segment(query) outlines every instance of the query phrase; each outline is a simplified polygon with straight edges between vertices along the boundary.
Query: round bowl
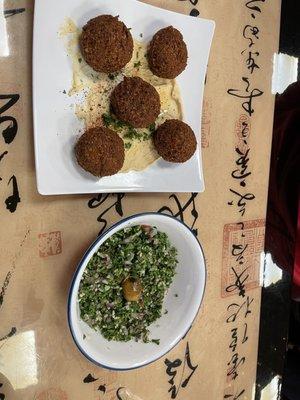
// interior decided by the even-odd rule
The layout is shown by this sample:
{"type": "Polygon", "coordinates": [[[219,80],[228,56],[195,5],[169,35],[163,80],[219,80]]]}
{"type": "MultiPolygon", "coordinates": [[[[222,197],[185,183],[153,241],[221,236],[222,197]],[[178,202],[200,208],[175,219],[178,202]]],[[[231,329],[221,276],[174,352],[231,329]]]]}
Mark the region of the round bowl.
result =
{"type": "Polygon", "coordinates": [[[126,218],[117,223],[99,237],[89,248],[84,255],[74,275],[69,293],[68,306],[68,320],[71,333],[78,348],[90,361],[102,367],[118,370],[127,370],[142,367],[160,358],[176,345],[187,333],[191,327],[201,304],[205,288],[206,276],[205,260],[201,246],[191,230],[182,222],[168,215],[156,213],[143,213],[126,218]],[[173,281],[165,297],[163,309],[167,309],[168,313],[163,315],[149,327],[151,339],[160,339],[160,344],[130,341],[124,342],[108,341],[98,332],[89,327],[80,317],[78,298],[79,285],[84,271],[91,257],[108,238],[121,229],[136,225],[150,225],[167,234],[172,245],[178,249],[178,263],[173,281]]]}

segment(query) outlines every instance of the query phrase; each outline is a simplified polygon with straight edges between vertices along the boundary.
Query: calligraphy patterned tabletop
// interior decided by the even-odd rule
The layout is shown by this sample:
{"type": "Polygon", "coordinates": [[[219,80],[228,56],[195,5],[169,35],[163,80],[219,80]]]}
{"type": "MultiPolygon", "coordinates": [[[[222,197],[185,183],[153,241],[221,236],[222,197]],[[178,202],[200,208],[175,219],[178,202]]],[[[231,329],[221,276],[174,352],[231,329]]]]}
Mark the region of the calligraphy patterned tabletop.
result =
{"type": "Polygon", "coordinates": [[[263,260],[264,226],[274,103],[274,97],[271,93],[272,59],[278,47],[280,0],[200,0],[152,0],[151,4],[184,13],[216,20],[216,30],[207,73],[202,124],[202,146],[206,191],[201,194],[109,194],[80,196],[45,197],[38,195],[36,188],[33,151],[31,91],[31,57],[33,10],[33,0],[7,1],[0,16],[3,31],[0,68],[0,115],[1,137],[0,173],[1,201],[1,240],[2,258],[0,276],[0,399],[17,400],[141,399],[145,400],[190,399],[253,399],[256,373],[260,301],[260,272],[263,260]],[[171,214],[184,221],[191,227],[203,245],[207,266],[208,279],[203,304],[193,328],[175,349],[153,364],[135,371],[119,373],[101,369],[88,362],[77,350],[69,334],[66,317],[66,303],[68,287],[76,265],[88,244],[107,227],[121,218],[142,211],[158,211],[171,214]]]}

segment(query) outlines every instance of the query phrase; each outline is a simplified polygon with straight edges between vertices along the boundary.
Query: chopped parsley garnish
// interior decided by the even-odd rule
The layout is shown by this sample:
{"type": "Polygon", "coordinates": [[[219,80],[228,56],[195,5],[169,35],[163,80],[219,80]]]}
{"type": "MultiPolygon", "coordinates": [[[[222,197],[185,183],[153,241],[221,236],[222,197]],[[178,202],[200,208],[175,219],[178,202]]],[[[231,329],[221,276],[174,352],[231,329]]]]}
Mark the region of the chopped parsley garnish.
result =
{"type": "Polygon", "coordinates": [[[110,127],[110,126],[117,130],[126,126],[127,126],[126,123],[123,122],[117,119],[113,116],[110,114],[102,114],[102,118],[103,122],[106,127],[110,127]]]}
{"type": "Polygon", "coordinates": [[[141,61],[136,62],[134,63],[134,67],[137,68],[141,66],[141,61]]]}
{"type": "Polygon", "coordinates": [[[115,79],[117,75],[112,73],[110,73],[109,72],[108,77],[110,80],[114,80],[115,79]]]}
{"type": "Polygon", "coordinates": [[[125,140],[126,139],[133,140],[145,141],[150,139],[151,137],[151,133],[149,132],[141,132],[129,126],[127,131],[124,135],[125,140]]]}
{"type": "Polygon", "coordinates": [[[135,139],[139,139],[141,138],[141,134],[135,129],[132,127],[128,127],[128,129],[126,133],[124,134],[124,138],[132,140],[135,139]]]}
{"type": "Polygon", "coordinates": [[[78,298],[81,318],[92,328],[99,331],[107,340],[128,341],[132,339],[159,344],[159,339],[149,339],[149,325],[161,317],[164,297],[173,280],[177,263],[177,251],[170,243],[167,235],[150,226],[134,226],[122,230],[116,233],[104,242],[90,260],[83,274],[80,284],[78,298]],[[122,286],[127,279],[134,281],[138,280],[141,286],[141,294],[137,301],[126,301],[122,286]]]}
{"type": "Polygon", "coordinates": [[[102,118],[103,122],[106,127],[109,127],[117,131],[121,130],[125,131],[123,138],[129,140],[134,140],[145,141],[150,139],[152,135],[153,129],[152,131],[154,125],[154,131],[155,129],[155,124],[150,125],[148,129],[148,131],[144,131],[138,130],[134,128],[126,123],[119,120],[112,115],[110,114],[102,114],[102,118]]]}
{"type": "Polygon", "coordinates": [[[156,344],[159,345],[160,343],[160,339],[152,339],[151,342],[156,344]]]}
{"type": "Polygon", "coordinates": [[[78,62],[81,63],[82,62],[82,58],[78,58],[78,62]]]}
{"type": "Polygon", "coordinates": [[[149,127],[150,132],[152,133],[156,130],[156,126],[155,123],[152,123],[149,127]]]}
{"type": "Polygon", "coordinates": [[[152,134],[148,132],[144,132],[142,137],[143,139],[143,141],[149,140],[151,138],[152,134]]]}
{"type": "Polygon", "coordinates": [[[128,142],[124,142],[126,143],[124,145],[125,149],[130,149],[132,147],[132,143],[128,142]]]}

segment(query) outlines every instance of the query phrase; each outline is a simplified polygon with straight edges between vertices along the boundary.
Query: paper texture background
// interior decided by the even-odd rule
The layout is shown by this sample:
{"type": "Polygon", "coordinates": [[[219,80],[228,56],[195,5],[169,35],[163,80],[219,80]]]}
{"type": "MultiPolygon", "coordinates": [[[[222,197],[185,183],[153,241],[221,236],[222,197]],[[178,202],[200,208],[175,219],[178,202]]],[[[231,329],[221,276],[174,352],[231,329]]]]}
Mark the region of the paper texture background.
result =
{"type": "MultiPolygon", "coordinates": [[[[150,1],[155,5],[187,14],[193,9],[199,10],[201,17],[216,20],[216,29],[209,62],[205,91],[203,125],[203,161],[206,189],[202,194],[174,194],[152,195],[146,194],[43,197],[37,194],[35,178],[32,121],[31,88],[31,44],[34,1],[18,1],[18,13],[6,12],[4,20],[8,51],[1,49],[0,68],[1,154],[5,153],[0,162],[1,241],[2,257],[0,276],[0,311],[1,319],[0,364],[0,392],[8,399],[68,400],[124,398],[118,388],[125,387],[143,400],[190,399],[223,399],[225,395],[234,397],[241,393],[239,399],[252,399],[255,384],[258,338],[260,299],[259,277],[263,244],[274,100],[271,90],[273,53],[277,52],[281,1],[257,2],[220,0],[212,2],[204,0],[195,5],[190,1],[150,1]],[[203,304],[193,328],[179,345],[164,357],[153,364],[139,370],[122,373],[107,371],[93,365],[80,354],[71,339],[66,321],[66,300],[71,277],[84,251],[99,232],[125,216],[140,212],[158,210],[171,213],[182,219],[196,231],[205,253],[208,279],[203,304]],[[233,261],[232,249],[236,244],[243,250],[243,262],[247,267],[244,297],[239,289],[231,287],[236,280],[231,269],[233,261]],[[247,157],[246,186],[240,186],[241,179],[232,178],[232,172],[238,169],[236,148],[246,145],[243,155],[249,147],[247,157]],[[254,88],[264,93],[252,99],[253,114],[249,117],[241,105],[246,99],[227,94],[229,89],[238,90],[238,94],[248,96],[254,88]],[[245,61],[250,50],[259,53],[256,59],[259,67],[250,72],[245,61]],[[180,359],[173,382],[168,382],[173,377],[167,369],[166,358],[171,362],[180,359]],[[236,308],[246,300],[250,303],[246,317],[247,304],[242,307],[234,322],[226,322],[236,308]],[[238,195],[229,190],[256,196],[245,200],[243,216],[238,195]],[[246,144],[241,142],[241,128],[246,126],[246,144]],[[246,86],[241,77],[248,77],[248,93],[244,90],[246,86]],[[9,107],[3,107],[12,97],[16,102],[9,107]],[[247,8],[246,3],[258,7],[260,11],[247,8]],[[15,137],[13,129],[17,125],[11,116],[18,122],[18,128],[15,137]],[[249,48],[251,36],[256,43],[249,48]]],[[[4,10],[15,10],[15,1],[4,1],[4,10]]]]}

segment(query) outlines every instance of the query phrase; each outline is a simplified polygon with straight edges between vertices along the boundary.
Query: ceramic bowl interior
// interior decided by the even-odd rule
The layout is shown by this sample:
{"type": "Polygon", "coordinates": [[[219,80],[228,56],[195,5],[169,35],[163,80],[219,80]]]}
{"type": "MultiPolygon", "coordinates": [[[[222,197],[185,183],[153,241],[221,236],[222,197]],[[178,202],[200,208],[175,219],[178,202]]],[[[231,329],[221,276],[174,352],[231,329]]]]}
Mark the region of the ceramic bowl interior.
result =
{"type": "Polygon", "coordinates": [[[73,279],[69,295],[68,310],[68,318],[71,332],[74,340],[80,351],[95,364],[112,369],[124,370],[136,368],[149,364],[165,354],[172,348],[186,335],[194,320],[201,304],[205,288],[206,274],[205,263],[202,249],[197,239],[186,225],[174,218],[167,215],[154,213],[147,213],[130,217],[117,223],[94,242],[85,254],[78,267],[73,279]],[[167,234],[171,242],[178,250],[178,264],[175,277],[165,297],[164,306],[169,312],[150,325],[150,338],[160,339],[160,344],[136,342],[135,341],[123,342],[108,341],[99,333],[90,328],[80,317],[78,301],[78,291],[83,272],[92,256],[109,237],[121,229],[136,225],[150,225],[167,234]]]}

